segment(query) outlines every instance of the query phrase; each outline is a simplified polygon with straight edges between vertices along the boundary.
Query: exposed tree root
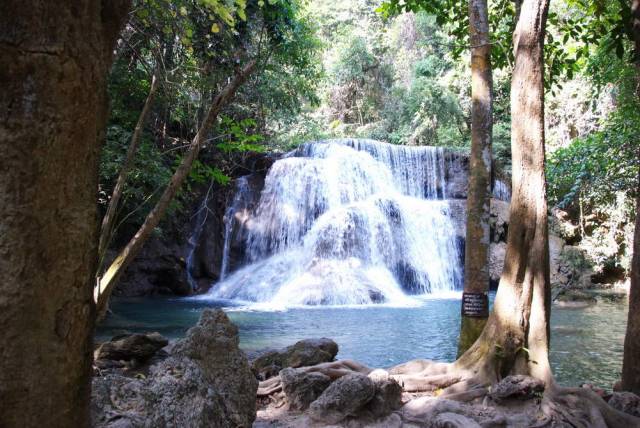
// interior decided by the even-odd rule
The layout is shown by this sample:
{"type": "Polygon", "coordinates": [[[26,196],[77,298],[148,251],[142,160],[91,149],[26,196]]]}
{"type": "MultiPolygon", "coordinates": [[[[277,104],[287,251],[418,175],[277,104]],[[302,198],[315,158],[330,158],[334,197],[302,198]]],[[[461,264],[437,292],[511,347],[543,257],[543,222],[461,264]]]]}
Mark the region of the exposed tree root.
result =
{"type": "MultiPolygon", "coordinates": [[[[333,380],[351,373],[361,373],[367,375],[372,371],[372,369],[352,360],[341,360],[336,362],[322,363],[317,365],[299,368],[298,370],[306,372],[318,372],[327,376],[333,380]]],[[[257,393],[258,397],[268,396],[276,392],[280,392],[282,388],[280,376],[276,376],[259,383],[259,387],[257,393]]]]}
{"type": "MultiPolygon", "coordinates": [[[[561,427],[587,428],[594,427],[615,428],[640,427],[640,419],[612,408],[599,396],[589,389],[558,387],[553,380],[547,385],[542,397],[521,401],[514,399],[518,403],[514,409],[497,400],[490,386],[497,381],[487,368],[492,366],[482,359],[475,367],[465,367],[458,361],[454,363],[440,363],[424,360],[414,360],[389,369],[389,374],[401,384],[405,392],[424,393],[433,397],[416,398],[408,403],[402,415],[404,422],[418,426],[428,426],[428,420],[436,420],[453,427],[490,426],[492,422],[504,426],[561,427]]],[[[367,375],[373,370],[352,360],[343,360],[298,369],[307,372],[320,372],[334,379],[355,372],[367,375]]],[[[281,378],[277,376],[260,383],[258,397],[269,396],[282,390],[281,378]]]]}
{"type": "Polygon", "coordinates": [[[613,428],[640,427],[640,419],[615,409],[610,406],[599,396],[589,389],[581,388],[568,388],[553,386],[546,391],[541,405],[541,409],[548,422],[540,426],[553,426],[586,427],[606,427],[613,428]]]}
{"type": "Polygon", "coordinates": [[[426,360],[415,360],[393,367],[389,371],[390,375],[400,383],[406,392],[439,392],[439,396],[466,401],[482,396],[480,389],[486,392],[486,388],[491,382],[488,377],[483,375],[481,370],[472,370],[462,367],[457,363],[439,363],[426,360]]]}

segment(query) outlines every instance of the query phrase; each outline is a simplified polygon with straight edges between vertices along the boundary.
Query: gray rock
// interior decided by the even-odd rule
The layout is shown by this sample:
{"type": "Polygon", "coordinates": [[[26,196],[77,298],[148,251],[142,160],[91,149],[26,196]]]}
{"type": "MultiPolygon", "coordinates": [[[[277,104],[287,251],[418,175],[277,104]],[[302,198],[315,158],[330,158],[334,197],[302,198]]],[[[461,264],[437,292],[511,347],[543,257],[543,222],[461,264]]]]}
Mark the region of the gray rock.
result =
{"type": "Polygon", "coordinates": [[[117,374],[94,378],[92,394],[92,424],[97,427],[251,427],[257,413],[255,409],[257,382],[249,367],[248,362],[238,347],[237,329],[221,310],[205,310],[198,324],[187,332],[185,339],[178,341],[173,348],[169,357],[150,367],[148,377],[132,378],[117,374]]]}
{"type": "Polygon", "coordinates": [[[92,395],[93,425],[97,427],[134,427],[185,426],[194,427],[217,426],[235,426],[224,422],[226,415],[226,408],[221,396],[207,384],[204,374],[194,362],[186,359],[177,360],[170,358],[155,366],[149,377],[145,379],[128,378],[120,375],[94,378],[92,395]]]}
{"type": "Polygon", "coordinates": [[[571,307],[580,308],[595,304],[597,303],[597,301],[592,294],[580,290],[574,289],[564,289],[556,296],[555,301],[556,305],[563,307],[571,307]]]}
{"type": "Polygon", "coordinates": [[[307,373],[291,368],[285,368],[280,373],[280,378],[282,383],[282,387],[290,407],[290,409],[297,410],[306,410],[312,402],[316,400],[331,383],[331,379],[327,376],[318,372],[313,372],[307,373]]]}
{"type": "Polygon", "coordinates": [[[373,418],[375,419],[387,416],[402,407],[402,388],[397,381],[391,378],[375,381],[375,393],[372,399],[365,406],[364,411],[373,418]]]}
{"type": "Polygon", "coordinates": [[[113,360],[117,361],[124,360],[124,361],[137,360],[141,362],[145,361],[152,357],[156,352],[164,347],[168,344],[168,340],[158,333],[150,333],[146,334],[126,334],[113,337],[111,340],[102,344],[94,351],[94,360],[113,360]]]}
{"type": "Polygon", "coordinates": [[[252,365],[252,369],[258,378],[263,380],[275,376],[284,368],[296,368],[315,365],[321,363],[333,361],[338,352],[338,346],[333,340],[326,338],[310,339],[302,340],[282,350],[270,351],[262,355],[253,361],[252,365]]]}
{"type": "Polygon", "coordinates": [[[545,388],[545,384],[540,380],[528,376],[520,375],[514,375],[506,377],[496,384],[491,387],[491,391],[488,396],[497,402],[509,399],[518,399],[525,400],[541,396],[545,388]]]}
{"type": "Polygon", "coordinates": [[[608,402],[610,406],[616,409],[640,418],[640,397],[634,393],[628,392],[614,392],[608,402]]]}
{"type": "MultiPolygon", "coordinates": [[[[239,201],[235,197],[238,180],[235,176],[232,185],[223,186],[216,184],[210,189],[208,184],[195,187],[193,202],[174,216],[167,216],[161,236],[152,236],[145,244],[144,248],[127,269],[114,291],[115,296],[139,296],[161,294],[189,295],[194,293],[203,293],[220,278],[220,270],[224,249],[222,237],[225,229],[225,215],[232,204],[237,204],[234,208],[239,212],[251,212],[258,202],[264,183],[265,174],[278,155],[267,153],[246,153],[233,159],[237,165],[236,172],[246,175],[249,170],[254,173],[244,177],[247,187],[239,201]],[[192,284],[187,278],[186,254],[191,254],[190,275],[197,290],[192,290],[192,284]],[[197,227],[202,231],[198,234],[193,233],[197,227]]],[[[238,221],[233,224],[228,243],[228,268],[232,271],[242,266],[244,262],[246,235],[248,231],[245,221],[238,221]]],[[[123,237],[128,238],[130,231],[124,230],[124,236],[116,236],[116,247],[127,242],[120,242],[123,237]]],[[[111,261],[118,253],[111,251],[106,262],[111,261]]]]}
{"type": "Polygon", "coordinates": [[[342,377],[333,382],[322,394],[319,398],[312,403],[309,409],[309,414],[311,418],[319,422],[329,424],[335,424],[340,422],[348,417],[357,415],[363,408],[374,396],[376,392],[376,388],[374,382],[368,377],[362,374],[354,373],[342,377]]]}
{"type": "Polygon", "coordinates": [[[504,266],[504,261],[506,253],[506,249],[507,245],[504,241],[499,243],[491,243],[489,250],[489,257],[488,264],[489,270],[490,280],[496,287],[499,282],[504,266]]]}
{"type": "Polygon", "coordinates": [[[468,181],[469,159],[468,154],[454,151],[447,151],[445,153],[445,163],[447,166],[445,169],[445,173],[446,197],[449,199],[466,199],[468,190],[468,181]]]}
{"type": "Polygon", "coordinates": [[[509,222],[510,208],[510,203],[493,198],[490,200],[490,215],[491,237],[491,241],[497,243],[502,242],[506,242],[509,222]]]}

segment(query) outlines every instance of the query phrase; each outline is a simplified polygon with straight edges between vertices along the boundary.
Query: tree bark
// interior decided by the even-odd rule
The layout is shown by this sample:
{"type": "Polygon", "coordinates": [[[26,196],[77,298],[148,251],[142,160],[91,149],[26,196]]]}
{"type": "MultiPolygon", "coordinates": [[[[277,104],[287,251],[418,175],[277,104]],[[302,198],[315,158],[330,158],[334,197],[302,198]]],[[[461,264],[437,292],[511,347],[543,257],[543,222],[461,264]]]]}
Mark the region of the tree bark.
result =
{"type": "Polygon", "coordinates": [[[151,107],[158,85],[157,68],[151,78],[151,84],[149,92],[131,138],[129,146],[110,199],[108,205],[107,210],[102,220],[98,250],[99,260],[101,264],[112,237],[114,223],[119,203],[124,190],[124,187],[136,153],[146,118],[151,107]]]}
{"type": "MultiPolygon", "coordinates": [[[[628,320],[624,346],[624,353],[622,375],[622,388],[640,395],[640,363],[638,359],[640,355],[640,177],[639,175],[638,198],[636,208],[636,215],[630,285],[629,299],[628,320]]],[[[635,58],[639,77],[640,75],[640,0],[632,0],[632,25],[635,47],[635,58]]]]}
{"type": "Polygon", "coordinates": [[[112,290],[123,272],[133,259],[137,256],[145,242],[158,224],[172,200],[186,178],[213,123],[220,111],[233,97],[238,88],[242,85],[254,70],[257,62],[253,59],[242,69],[237,74],[214,99],[196,135],[193,139],[186,153],[167,187],[157,203],[147,216],[143,224],[133,237],[111,264],[102,277],[98,279],[98,283],[94,290],[94,298],[97,303],[97,314],[99,320],[105,315],[108,307],[108,300],[112,290]]]}
{"type": "MultiPolygon", "coordinates": [[[[471,148],[467,210],[465,257],[464,293],[483,294],[488,305],[487,295],[489,287],[488,255],[490,240],[490,229],[491,167],[492,162],[491,149],[492,125],[492,74],[490,57],[491,51],[489,36],[488,9],[486,0],[470,0],[469,5],[472,83],[472,107],[471,148]]],[[[474,316],[466,316],[463,303],[458,353],[461,356],[479,337],[486,323],[488,315],[474,316]]]]}
{"type": "Polygon", "coordinates": [[[504,270],[501,277],[492,313],[481,336],[456,364],[462,367],[476,366],[480,361],[482,366],[480,370],[489,381],[494,381],[509,374],[529,374],[551,384],[553,380],[548,359],[550,293],[545,165],[544,98],[544,66],[543,57],[544,39],[549,0],[523,0],[514,36],[515,61],[511,86],[512,148],[513,170],[513,191],[510,209],[511,222],[508,236],[504,270]]]}
{"type": "Polygon", "coordinates": [[[58,2],[42,0],[7,0],[0,3],[0,79],[2,86],[0,99],[0,326],[0,427],[83,427],[89,425],[89,411],[93,316],[92,289],[97,257],[97,214],[96,210],[98,158],[106,117],[106,75],[110,67],[114,45],[128,9],[128,2],[123,0],[58,2]]]}
{"type": "MultiPolygon", "coordinates": [[[[629,298],[628,319],[624,345],[624,352],[622,374],[622,389],[633,392],[640,395],[640,361],[638,361],[640,354],[640,197],[638,197],[636,208],[636,215],[631,272],[629,298]]],[[[640,179],[639,181],[639,191],[640,189],[640,179]]]]}

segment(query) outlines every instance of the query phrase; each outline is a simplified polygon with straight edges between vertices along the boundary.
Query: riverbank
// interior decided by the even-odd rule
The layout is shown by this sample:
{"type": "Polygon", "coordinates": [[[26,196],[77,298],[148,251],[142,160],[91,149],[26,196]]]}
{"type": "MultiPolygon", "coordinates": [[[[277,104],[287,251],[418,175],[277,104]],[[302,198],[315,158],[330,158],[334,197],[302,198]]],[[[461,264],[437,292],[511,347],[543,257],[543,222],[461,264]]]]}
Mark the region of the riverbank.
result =
{"type": "MultiPolygon", "coordinates": [[[[171,339],[183,337],[187,329],[196,323],[202,310],[211,307],[224,307],[231,320],[239,327],[240,347],[250,353],[270,348],[282,348],[304,338],[324,336],[333,338],[340,346],[339,359],[353,359],[373,367],[388,367],[416,358],[425,358],[440,361],[454,361],[457,349],[457,333],[459,329],[459,294],[446,296],[417,299],[415,307],[388,307],[377,305],[358,307],[319,307],[295,308],[284,311],[255,310],[249,307],[229,306],[228,302],[181,299],[115,299],[112,305],[113,312],[97,330],[97,340],[101,341],[124,331],[146,332],[157,331],[171,339]]],[[[619,379],[622,358],[627,306],[626,298],[614,301],[596,297],[599,301],[594,305],[579,309],[552,308],[551,362],[559,383],[569,386],[577,386],[586,381],[608,389],[619,379]]]]}
{"type": "Polygon", "coordinates": [[[405,384],[405,375],[431,362],[416,360],[383,370],[371,368],[352,360],[335,360],[339,345],[329,339],[311,339],[298,342],[284,349],[263,353],[250,362],[239,348],[238,329],[221,310],[204,310],[198,323],[187,331],[185,337],[167,345],[167,340],[156,333],[121,336],[98,347],[95,353],[92,416],[94,426],[104,428],[128,426],[165,426],[172,423],[181,426],[325,427],[330,426],[366,427],[499,426],[562,426],[566,421],[581,420],[594,427],[595,408],[604,417],[636,422],[614,408],[636,416],[640,416],[640,398],[628,393],[609,393],[588,385],[561,393],[547,388],[542,382],[525,376],[508,376],[489,388],[483,387],[464,392],[442,387],[418,390],[405,384]],[[590,411],[584,414],[582,407],[590,411]]]}

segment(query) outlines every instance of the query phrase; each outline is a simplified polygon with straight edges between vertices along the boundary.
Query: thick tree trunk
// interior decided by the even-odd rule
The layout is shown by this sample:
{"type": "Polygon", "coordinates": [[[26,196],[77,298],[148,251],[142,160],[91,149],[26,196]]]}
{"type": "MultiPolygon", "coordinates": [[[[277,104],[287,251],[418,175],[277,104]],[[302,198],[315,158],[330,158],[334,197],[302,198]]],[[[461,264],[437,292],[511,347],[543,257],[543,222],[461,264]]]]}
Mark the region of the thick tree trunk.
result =
{"type": "MultiPolygon", "coordinates": [[[[471,147],[469,185],[467,200],[467,212],[465,258],[464,294],[482,297],[477,301],[489,303],[487,296],[489,285],[488,256],[490,240],[490,232],[491,164],[492,108],[492,75],[490,58],[491,48],[489,37],[487,0],[470,0],[469,4],[472,82],[472,104],[471,147]]],[[[458,354],[462,355],[479,337],[486,323],[488,312],[478,311],[474,314],[467,315],[463,300],[458,354]]]]}
{"type": "Polygon", "coordinates": [[[4,0],[0,5],[0,136],[0,327],[0,427],[88,427],[93,318],[92,288],[96,265],[97,220],[96,209],[98,157],[106,116],[106,80],[116,39],[128,8],[128,2],[124,0],[59,2],[4,0]]]}
{"type": "Polygon", "coordinates": [[[106,251],[112,237],[114,223],[118,207],[129,172],[133,164],[133,160],[138,147],[146,118],[151,108],[158,84],[157,71],[155,71],[151,78],[151,86],[130,141],[125,158],[108,204],[107,210],[103,218],[101,226],[98,250],[99,258],[101,264],[106,251]]]}
{"type": "Polygon", "coordinates": [[[220,111],[233,97],[238,89],[255,69],[256,61],[252,60],[242,69],[237,74],[214,99],[199,130],[193,139],[186,153],[167,187],[157,203],[147,216],[144,223],[129,242],[112,263],[99,280],[94,291],[94,298],[97,303],[98,320],[104,316],[108,307],[108,300],[112,290],[124,270],[139,253],[143,245],[158,224],[169,205],[189,173],[192,165],[196,158],[210,128],[220,111]]]}
{"type": "MultiPolygon", "coordinates": [[[[624,355],[622,375],[622,388],[640,395],[640,285],[640,178],[639,176],[638,197],[636,209],[636,216],[631,273],[631,280],[629,298],[628,321],[624,347],[624,355]]],[[[636,65],[640,77],[640,0],[632,0],[632,6],[633,32],[635,45],[636,65]]]]}
{"type": "Polygon", "coordinates": [[[529,374],[550,383],[552,379],[548,358],[550,294],[545,166],[544,99],[543,47],[549,0],[524,0],[514,35],[515,62],[511,87],[513,190],[510,209],[511,222],[508,236],[504,270],[501,277],[492,313],[480,338],[456,363],[461,366],[472,366],[482,361],[484,376],[493,381],[512,373],[529,374]]]}
{"type": "MultiPolygon", "coordinates": [[[[631,280],[629,296],[628,322],[624,345],[624,354],[622,374],[622,390],[631,391],[640,395],[640,363],[639,359],[640,353],[640,197],[638,197],[636,208],[636,216],[631,273],[631,280]]],[[[640,190],[640,180],[639,182],[639,192],[640,190]]]]}

